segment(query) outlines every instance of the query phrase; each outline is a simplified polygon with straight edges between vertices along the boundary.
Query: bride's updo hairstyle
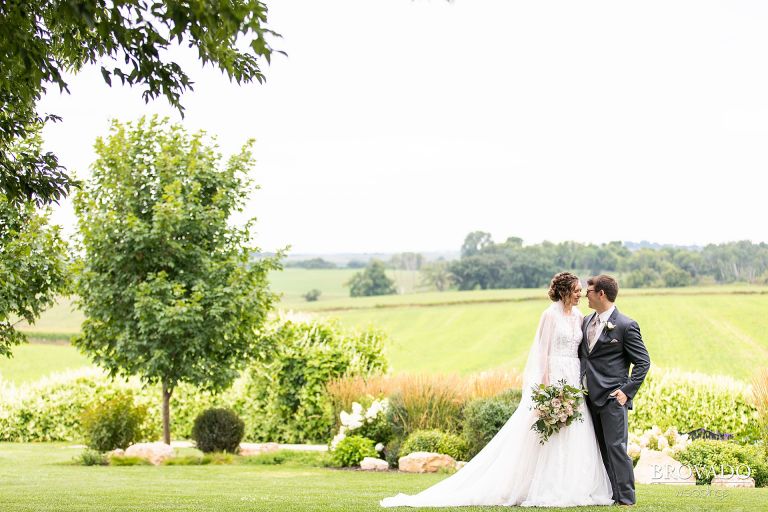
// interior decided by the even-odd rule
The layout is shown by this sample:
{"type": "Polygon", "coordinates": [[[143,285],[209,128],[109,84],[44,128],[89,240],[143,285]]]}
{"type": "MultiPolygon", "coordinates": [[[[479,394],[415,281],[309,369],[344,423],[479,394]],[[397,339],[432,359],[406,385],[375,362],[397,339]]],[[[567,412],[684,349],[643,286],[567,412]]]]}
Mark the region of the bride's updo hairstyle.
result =
{"type": "Polygon", "coordinates": [[[548,292],[549,298],[554,302],[561,301],[565,301],[565,298],[572,293],[575,283],[579,282],[579,278],[575,275],[569,272],[560,272],[552,278],[548,292]]]}

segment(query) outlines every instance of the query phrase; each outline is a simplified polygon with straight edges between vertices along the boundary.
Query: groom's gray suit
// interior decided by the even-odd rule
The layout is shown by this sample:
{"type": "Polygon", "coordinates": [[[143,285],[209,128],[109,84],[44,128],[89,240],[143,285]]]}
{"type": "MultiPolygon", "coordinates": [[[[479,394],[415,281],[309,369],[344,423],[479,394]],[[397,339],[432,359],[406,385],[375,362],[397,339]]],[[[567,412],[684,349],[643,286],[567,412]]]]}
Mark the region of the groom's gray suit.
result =
{"type": "Polygon", "coordinates": [[[613,500],[621,504],[635,504],[633,463],[627,453],[628,426],[627,421],[627,410],[632,408],[632,400],[650,368],[650,357],[643,343],[638,323],[614,309],[607,323],[615,326],[611,329],[606,324],[590,352],[587,336],[588,327],[597,313],[585,317],[582,327],[583,337],[579,350],[582,382],[586,382],[588,392],[586,402],[590,411],[601,453],[613,490],[613,500]],[[615,398],[609,394],[618,388],[629,398],[623,407],[615,398]],[[629,376],[630,364],[634,365],[629,376]]]}

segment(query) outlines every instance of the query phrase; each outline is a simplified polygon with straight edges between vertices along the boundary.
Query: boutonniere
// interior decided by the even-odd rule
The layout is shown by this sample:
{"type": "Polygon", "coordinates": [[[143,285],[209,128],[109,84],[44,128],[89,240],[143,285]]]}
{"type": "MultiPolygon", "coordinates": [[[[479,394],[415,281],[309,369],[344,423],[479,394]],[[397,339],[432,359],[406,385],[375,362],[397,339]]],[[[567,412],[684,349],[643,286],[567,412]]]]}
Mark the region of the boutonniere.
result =
{"type": "Polygon", "coordinates": [[[615,324],[614,324],[609,321],[606,326],[607,331],[611,331],[616,327],[615,324]]]}

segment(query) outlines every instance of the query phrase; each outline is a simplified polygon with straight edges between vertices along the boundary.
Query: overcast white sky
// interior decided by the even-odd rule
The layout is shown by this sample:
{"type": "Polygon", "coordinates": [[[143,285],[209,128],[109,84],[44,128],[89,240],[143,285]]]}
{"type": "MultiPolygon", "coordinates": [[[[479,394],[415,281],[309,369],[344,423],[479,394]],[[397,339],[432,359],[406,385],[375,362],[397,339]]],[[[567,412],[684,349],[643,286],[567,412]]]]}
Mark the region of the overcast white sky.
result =
{"type": "MultiPolygon", "coordinates": [[[[285,36],[273,44],[289,54],[265,68],[268,83],[239,87],[212,69],[203,70],[187,53],[177,52],[196,82],[195,91],[184,96],[186,127],[215,133],[225,154],[232,154],[247,138],[256,137],[254,178],[263,187],[255,193],[248,213],[257,216],[258,245],[269,252],[291,243],[292,253],[457,250],[470,230],[490,231],[497,242],[516,235],[529,242],[574,240],[592,242],[644,239],[660,243],[699,244],[737,240],[768,241],[765,210],[768,179],[768,1],[543,2],[403,0],[268,0],[270,27],[285,36]]],[[[62,164],[84,177],[93,158],[94,138],[107,133],[109,119],[131,120],[156,112],[180,119],[162,99],[145,106],[138,90],[106,86],[96,67],[70,79],[71,95],[47,94],[40,111],[62,114],[64,121],[45,129],[46,148],[58,152],[62,164]]],[[[75,222],[67,203],[55,212],[55,219],[70,230],[75,222]]]]}

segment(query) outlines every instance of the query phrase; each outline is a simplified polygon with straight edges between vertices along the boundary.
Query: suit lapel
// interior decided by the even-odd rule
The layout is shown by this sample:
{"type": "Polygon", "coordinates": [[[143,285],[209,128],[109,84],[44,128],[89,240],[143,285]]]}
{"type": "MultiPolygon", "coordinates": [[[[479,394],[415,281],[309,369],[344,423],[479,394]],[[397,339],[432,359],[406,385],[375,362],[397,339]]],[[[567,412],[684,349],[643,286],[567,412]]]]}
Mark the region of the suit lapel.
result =
{"type": "Polygon", "coordinates": [[[600,341],[604,336],[608,336],[607,323],[609,322],[615,325],[618,313],[618,309],[614,307],[614,310],[603,327],[596,341],[595,345],[590,353],[591,354],[595,353],[598,349],[600,345],[600,341]]]}

